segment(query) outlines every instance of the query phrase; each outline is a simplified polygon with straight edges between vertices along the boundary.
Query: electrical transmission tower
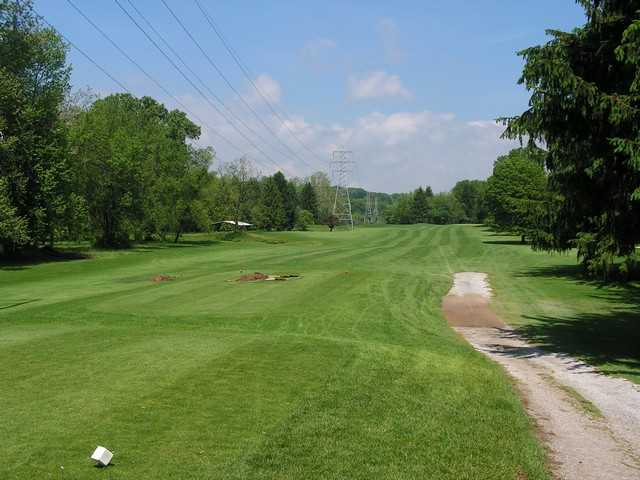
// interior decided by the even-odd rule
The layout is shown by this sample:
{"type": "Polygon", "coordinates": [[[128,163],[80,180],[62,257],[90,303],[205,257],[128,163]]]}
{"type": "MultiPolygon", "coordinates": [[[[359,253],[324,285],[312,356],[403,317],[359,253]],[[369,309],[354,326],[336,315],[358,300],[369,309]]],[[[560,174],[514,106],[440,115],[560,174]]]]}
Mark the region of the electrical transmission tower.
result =
{"type": "Polygon", "coordinates": [[[345,150],[336,150],[332,152],[331,161],[331,170],[334,183],[336,187],[333,210],[333,214],[340,223],[344,223],[349,225],[353,231],[353,219],[349,191],[349,185],[355,162],[351,158],[352,152],[345,150]]]}
{"type": "Polygon", "coordinates": [[[379,219],[378,201],[378,197],[376,195],[374,198],[373,221],[372,223],[378,223],[379,219]]]}
{"type": "Polygon", "coordinates": [[[372,196],[371,192],[367,192],[367,199],[366,208],[365,219],[365,223],[373,224],[374,222],[374,216],[373,209],[372,196]]]}

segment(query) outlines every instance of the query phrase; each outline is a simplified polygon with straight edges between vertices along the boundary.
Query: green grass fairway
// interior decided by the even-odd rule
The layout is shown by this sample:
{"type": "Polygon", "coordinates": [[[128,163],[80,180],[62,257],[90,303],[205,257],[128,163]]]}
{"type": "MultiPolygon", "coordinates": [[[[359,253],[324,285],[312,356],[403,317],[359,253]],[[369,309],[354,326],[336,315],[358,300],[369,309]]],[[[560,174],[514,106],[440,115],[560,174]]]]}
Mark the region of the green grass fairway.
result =
{"type": "Polygon", "coordinates": [[[325,231],[255,234],[242,241],[220,241],[197,235],[178,245],[152,244],[125,252],[99,252],[92,259],[1,267],[0,276],[0,479],[463,479],[546,479],[544,454],[507,376],[496,366],[472,350],[445,325],[439,306],[456,270],[489,271],[497,291],[497,306],[503,315],[550,348],[570,348],[574,354],[593,359],[604,370],[638,380],[636,312],[629,287],[604,289],[572,279],[573,258],[540,254],[473,226],[391,226],[330,233],[325,231]],[[300,273],[302,278],[286,282],[230,283],[243,272],[300,273]],[[114,467],[94,469],[87,458],[98,443],[114,451],[114,467]],[[583,331],[589,319],[608,334],[602,347],[583,331]],[[175,275],[174,280],[155,284],[149,280],[157,274],[175,275]],[[616,323],[614,304],[624,321],[616,323]]]}

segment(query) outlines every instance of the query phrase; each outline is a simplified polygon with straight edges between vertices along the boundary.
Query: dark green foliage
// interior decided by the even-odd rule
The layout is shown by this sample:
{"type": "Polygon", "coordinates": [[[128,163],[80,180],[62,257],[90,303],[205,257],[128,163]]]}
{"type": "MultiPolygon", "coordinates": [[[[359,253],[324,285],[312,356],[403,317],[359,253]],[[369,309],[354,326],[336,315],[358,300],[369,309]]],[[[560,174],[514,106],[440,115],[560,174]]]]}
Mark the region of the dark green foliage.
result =
{"type": "Polygon", "coordinates": [[[420,187],[412,193],[406,194],[393,194],[394,201],[385,211],[385,219],[387,223],[396,224],[408,224],[425,223],[448,224],[461,223],[466,221],[466,217],[465,212],[461,203],[453,193],[441,193],[434,195],[431,188],[428,186],[425,188],[420,187]]]}
{"type": "Polygon", "coordinates": [[[315,190],[310,182],[306,182],[302,188],[300,195],[300,208],[307,211],[311,213],[316,221],[319,221],[319,204],[317,196],[315,190]]]}
{"type": "Polygon", "coordinates": [[[434,196],[429,186],[426,191],[420,186],[414,193],[411,208],[412,223],[427,223],[431,216],[431,210],[430,199],[434,196]]]}
{"type": "Polygon", "coordinates": [[[277,175],[266,177],[262,183],[262,187],[260,203],[256,208],[256,220],[258,227],[267,230],[284,230],[287,224],[287,214],[285,208],[285,203],[278,182],[277,175]]]}
{"type": "Polygon", "coordinates": [[[505,135],[512,138],[527,137],[531,142],[542,141],[548,150],[546,158],[550,188],[554,195],[552,207],[547,217],[543,234],[539,235],[535,245],[544,249],[564,251],[576,245],[582,262],[593,272],[606,274],[615,257],[631,255],[640,239],[640,79],[640,0],[579,0],[587,12],[588,22],[572,32],[549,31],[553,39],[545,45],[533,47],[520,52],[526,62],[520,82],[531,91],[530,108],[520,116],[506,120],[508,127],[505,135]]]}
{"type": "Polygon", "coordinates": [[[278,171],[273,176],[274,181],[280,194],[282,201],[282,206],[284,213],[284,223],[278,228],[288,230],[293,229],[295,225],[297,201],[297,193],[294,184],[286,179],[282,172],[278,171]]]}
{"type": "Polygon", "coordinates": [[[53,242],[56,230],[64,217],[68,193],[65,178],[68,174],[66,132],[58,113],[69,86],[70,67],[66,66],[66,47],[56,32],[43,27],[33,13],[31,2],[0,0],[0,133],[0,178],[2,182],[2,205],[7,218],[2,221],[0,244],[10,251],[27,244],[35,246],[53,242]]]}
{"type": "Polygon", "coordinates": [[[463,221],[470,223],[483,223],[487,217],[486,192],[486,182],[481,180],[461,180],[453,187],[452,192],[460,203],[464,211],[464,216],[463,221]]]}
{"type": "Polygon", "coordinates": [[[535,236],[539,225],[539,218],[545,207],[547,178],[542,165],[544,154],[542,150],[533,148],[529,149],[514,149],[507,155],[499,157],[494,165],[492,176],[487,180],[486,195],[488,208],[490,215],[490,221],[497,229],[529,237],[535,236]]]}

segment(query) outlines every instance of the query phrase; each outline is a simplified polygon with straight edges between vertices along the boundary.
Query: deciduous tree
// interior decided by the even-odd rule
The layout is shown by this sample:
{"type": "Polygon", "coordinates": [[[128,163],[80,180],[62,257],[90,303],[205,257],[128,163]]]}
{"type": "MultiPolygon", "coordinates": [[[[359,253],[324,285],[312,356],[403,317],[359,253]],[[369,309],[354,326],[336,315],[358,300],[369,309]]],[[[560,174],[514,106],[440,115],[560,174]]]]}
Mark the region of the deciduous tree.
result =
{"type": "Polygon", "coordinates": [[[465,214],[464,221],[472,223],[480,223],[484,221],[487,215],[486,200],[486,182],[481,180],[461,180],[453,187],[452,192],[461,204],[465,214]]]}
{"type": "Polygon", "coordinates": [[[542,164],[544,156],[544,151],[534,148],[527,149],[522,148],[513,150],[507,155],[499,157],[495,162],[492,175],[487,181],[487,202],[492,224],[502,230],[521,235],[524,242],[525,236],[535,236],[535,232],[539,225],[536,220],[539,214],[544,208],[547,179],[542,164]]]}
{"type": "Polygon", "coordinates": [[[53,242],[56,230],[64,214],[68,192],[66,181],[68,175],[66,130],[59,116],[59,109],[69,88],[70,67],[66,63],[66,47],[59,35],[51,29],[43,27],[33,11],[31,1],[0,0],[0,129],[2,133],[0,153],[0,177],[3,183],[3,202],[6,212],[14,212],[11,223],[21,234],[6,236],[1,240],[10,251],[26,243],[35,246],[53,242]]]}

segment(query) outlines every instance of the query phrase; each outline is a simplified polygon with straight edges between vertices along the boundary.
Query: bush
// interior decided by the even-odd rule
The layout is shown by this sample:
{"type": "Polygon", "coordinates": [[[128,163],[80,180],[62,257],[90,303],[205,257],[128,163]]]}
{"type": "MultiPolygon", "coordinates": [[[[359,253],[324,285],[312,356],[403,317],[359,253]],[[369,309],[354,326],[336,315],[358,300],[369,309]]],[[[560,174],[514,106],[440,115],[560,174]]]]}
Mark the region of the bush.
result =
{"type": "Polygon", "coordinates": [[[309,210],[299,209],[296,213],[296,219],[295,226],[297,230],[306,231],[309,225],[313,225],[315,223],[313,214],[309,210]]]}

